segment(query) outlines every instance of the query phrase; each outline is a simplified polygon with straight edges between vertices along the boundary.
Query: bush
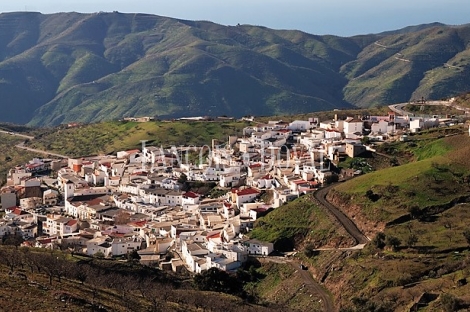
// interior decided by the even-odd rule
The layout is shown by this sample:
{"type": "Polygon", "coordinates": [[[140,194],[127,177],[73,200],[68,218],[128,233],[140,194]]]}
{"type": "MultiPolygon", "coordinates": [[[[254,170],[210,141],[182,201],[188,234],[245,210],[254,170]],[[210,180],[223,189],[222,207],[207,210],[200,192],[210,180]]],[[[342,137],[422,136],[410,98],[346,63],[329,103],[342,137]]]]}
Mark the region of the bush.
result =
{"type": "Polygon", "coordinates": [[[315,256],[319,253],[315,250],[315,246],[311,243],[309,243],[305,248],[304,253],[306,257],[310,258],[315,256]]]}
{"type": "Polygon", "coordinates": [[[401,244],[401,242],[397,237],[391,236],[387,236],[385,242],[386,245],[392,248],[392,250],[396,250],[401,244]]]}
{"type": "Polygon", "coordinates": [[[95,253],[94,256],[95,258],[99,258],[101,259],[105,257],[104,253],[100,251],[99,251],[95,253]]]}
{"type": "Polygon", "coordinates": [[[444,293],[439,297],[441,297],[440,300],[444,311],[448,312],[457,311],[459,306],[457,298],[456,299],[453,295],[444,293]]]}
{"type": "Polygon", "coordinates": [[[385,238],[386,238],[384,233],[379,231],[372,241],[373,246],[374,246],[379,249],[383,249],[385,246],[385,238]]]}

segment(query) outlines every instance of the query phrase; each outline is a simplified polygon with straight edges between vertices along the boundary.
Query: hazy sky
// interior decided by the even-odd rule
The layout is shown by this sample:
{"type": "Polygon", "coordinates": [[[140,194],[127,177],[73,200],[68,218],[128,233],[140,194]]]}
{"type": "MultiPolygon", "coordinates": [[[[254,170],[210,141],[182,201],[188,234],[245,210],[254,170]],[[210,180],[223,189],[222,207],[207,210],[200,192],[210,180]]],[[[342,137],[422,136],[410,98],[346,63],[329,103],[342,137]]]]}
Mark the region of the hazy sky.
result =
{"type": "Polygon", "coordinates": [[[439,22],[452,25],[470,23],[470,0],[384,0],[380,1],[362,0],[208,0],[56,0],[0,0],[0,11],[4,12],[19,11],[38,11],[44,13],[69,12],[71,11],[82,12],[115,11],[136,13],[148,13],[171,17],[193,20],[208,20],[225,25],[244,24],[260,25],[277,29],[298,29],[314,34],[332,34],[344,36],[359,34],[375,33],[424,23],[439,22]]]}

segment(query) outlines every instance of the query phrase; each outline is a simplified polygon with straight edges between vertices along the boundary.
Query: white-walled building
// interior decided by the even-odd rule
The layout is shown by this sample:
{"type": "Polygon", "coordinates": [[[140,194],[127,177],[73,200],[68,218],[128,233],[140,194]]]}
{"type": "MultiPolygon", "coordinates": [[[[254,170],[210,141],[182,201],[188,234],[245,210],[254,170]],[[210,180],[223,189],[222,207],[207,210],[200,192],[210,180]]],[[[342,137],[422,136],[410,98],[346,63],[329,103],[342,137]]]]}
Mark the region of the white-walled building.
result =
{"type": "Polygon", "coordinates": [[[363,121],[359,119],[351,117],[348,117],[344,122],[344,133],[346,138],[352,138],[354,139],[358,137],[357,133],[362,134],[363,128],[363,121]]]}
{"type": "Polygon", "coordinates": [[[262,242],[256,239],[253,239],[243,242],[243,244],[247,249],[249,254],[258,255],[262,255],[266,256],[270,254],[274,249],[272,243],[264,242],[262,242]]]}

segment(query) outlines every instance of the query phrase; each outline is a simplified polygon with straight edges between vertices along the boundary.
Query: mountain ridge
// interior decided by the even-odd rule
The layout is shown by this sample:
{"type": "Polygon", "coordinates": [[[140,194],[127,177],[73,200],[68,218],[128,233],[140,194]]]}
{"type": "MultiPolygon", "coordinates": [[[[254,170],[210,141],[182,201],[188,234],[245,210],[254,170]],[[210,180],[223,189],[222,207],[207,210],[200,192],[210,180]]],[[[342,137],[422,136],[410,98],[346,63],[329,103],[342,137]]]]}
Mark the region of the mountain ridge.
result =
{"type": "Polygon", "coordinates": [[[470,61],[470,25],[456,26],[441,26],[434,24],[411,26],[390,34],[377,34],[343,37],[328,35],[320,36],[294,30],[275,30],[260,26],[243,25],[225,26],[205,21],[190,21],[147,14],[99,13],[88,14],[70,13],[43,14],[28,12],[0,13],[0,68],[1,120],[35,126],[55,125],[74,121],[91,122],[137,116],[177,117],[203,115],[268,115],[348,108],[355,106],[366,107],[413,99],[421,96],[438,98],[450,96],[469,90],[470,86],[465,77],[470,61]],[[397,54],[410,58],[409,62],[397,60],[397,54]],[[444,68],[446,62],[453,67],[444,68]]]}

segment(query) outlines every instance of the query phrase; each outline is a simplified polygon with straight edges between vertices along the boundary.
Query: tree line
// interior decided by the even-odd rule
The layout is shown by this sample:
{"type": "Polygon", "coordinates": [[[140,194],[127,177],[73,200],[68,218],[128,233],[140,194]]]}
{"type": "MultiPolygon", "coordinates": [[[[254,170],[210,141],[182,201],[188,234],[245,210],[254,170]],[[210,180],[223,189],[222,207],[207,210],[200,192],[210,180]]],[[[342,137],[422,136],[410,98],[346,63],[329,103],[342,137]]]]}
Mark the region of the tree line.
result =
{"type": "MultiPolygon", "coordinates": [[[[123,263],[101,259],[79,257],[55,250],[38,250],[33,248],[8,246],[0,246],[0,264],[7,268],[8,274],[30,282],[42,281],[46,276],[48,283],[44,287],[53,288],[66,281],[86,290],[87,296],[81,299],[82,305],[90,307],[90,311],[150,311],[175,310],[232,311],[255,311],[264,310],[264,307],[253,305],[242,299],[235,297],[217,294],[211,291],[224,292],[232,291],[238,295],[241,290],[236,279],[219,272],[210,271],[210,277],[215,278],[222,277],[219,281],[206,279],[204,275],[197,275],[194,281],[190,279],[182,280],[170,273],[138,265],[133,262],[123,263]],[[107,300],[103,293],[115,299],[111,301],[107,300]],[[219,287],[211,287],[211,282],[219,287]]],[[[74,293],[71,288],[69,292],[74,293]]]]}

